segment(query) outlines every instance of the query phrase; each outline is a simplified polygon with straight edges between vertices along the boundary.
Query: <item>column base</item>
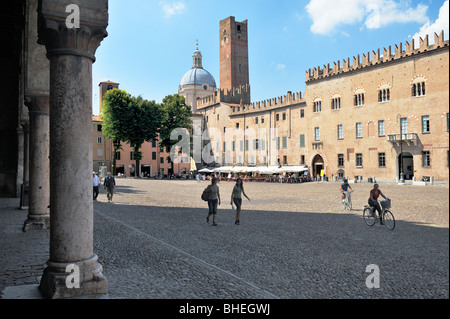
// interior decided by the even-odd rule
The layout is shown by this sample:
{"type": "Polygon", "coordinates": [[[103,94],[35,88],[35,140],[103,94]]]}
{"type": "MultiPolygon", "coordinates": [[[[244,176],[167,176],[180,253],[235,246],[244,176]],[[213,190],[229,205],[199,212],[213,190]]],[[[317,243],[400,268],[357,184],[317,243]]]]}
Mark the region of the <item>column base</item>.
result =
{"type": "Polygon", "coordinates": [[[26,221],[24,222],[23,231],[24,232],[31,230],[46,230],[50,228],[50,216],[48,215],[29,215],[26,221]]]}
{"type": "Polygon", "coordinates": [[[107,294],[108,292],[108,285],[106,277],[103,274],[103,267],[98,262],[98,258],[95,254],[94,257],[88,260],[70,263],[56,263],[49,261],[42,277],[39,288],[44,298],[51,299],[64,299],[85,296],[107,294]],[[77,278],[79,283],[78,287],[72,288],[74,283],[73,278],[77,278]],[[73,270],[73,266],[77,266],[78,272],[73,270]],[[71,270],[67,270],[69,266],[71,270]]]}

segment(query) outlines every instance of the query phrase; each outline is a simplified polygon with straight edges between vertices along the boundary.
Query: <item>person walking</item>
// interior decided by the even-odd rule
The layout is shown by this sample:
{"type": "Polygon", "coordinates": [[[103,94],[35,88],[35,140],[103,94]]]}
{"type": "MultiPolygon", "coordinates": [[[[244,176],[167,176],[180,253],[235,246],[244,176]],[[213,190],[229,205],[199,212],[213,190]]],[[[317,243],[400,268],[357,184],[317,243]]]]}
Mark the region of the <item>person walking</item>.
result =
{"type": "Polygon", "coordinates": [[[97,173],[93,172],[93,200],[96,201],[99,194],[99,186],[101,183],[100,179],[99,178],[96,174],[97,173]]]}
{"type": "Polygon", "coordinates": [[[236,206],[236,216],[235,225],[240,225],[240,218],[242,202],[242,195],[244,195],[250,202],[250,199],[246,194],[244,190],[242,178],[238,178],[236,181],[236,184],[233,189],[231,196],[231,205],[235,204],[236,206]]]}
{"type": "Polygon", "coordinates": [[[107,191],[107,196],[108,202],[112,201],[113,199],[114,190],[116,183],[114,177],[110,175],[112,174],[109,172],[108,171],[107,176],[104,181],[104,187],[107,191]]]}
{"type": "Polygon", "coordinates": [[[222,204],[221,203],[219,188],[217,184],[218,182],[217,178],[213,178],[211,181],[211,185],[209,185],[206,191],[208,192],[208,206],[209,210],[208,214],[206,218],[208,225],[210,220],[211,214],[213,217],[213,226],[217,226],[216,219],[218,205],[222,204]]]}

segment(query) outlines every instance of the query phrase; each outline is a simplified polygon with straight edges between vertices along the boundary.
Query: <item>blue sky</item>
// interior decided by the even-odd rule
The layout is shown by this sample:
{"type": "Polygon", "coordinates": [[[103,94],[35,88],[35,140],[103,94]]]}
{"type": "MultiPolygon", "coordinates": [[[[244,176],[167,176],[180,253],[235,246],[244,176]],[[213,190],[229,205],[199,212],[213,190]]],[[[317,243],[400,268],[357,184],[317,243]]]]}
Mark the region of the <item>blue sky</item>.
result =
{"type": "Polygon", "coordinates": [[[133,95],[160,102],[167,95],[177,93],[179,84],[183,76],[192,66],[192,56],[197,39],[203,56],[203,67],[215,77],[218,87],[220,83],[219,34],[219,21],[233,15],[237,21],[248,19],[249,27],[249,55],[251,94],[254,102],[283,95],[288,91],[304,92],[305,71],[312,68],[383,48],[397,44],[444,29],[446,40],[449,33],[448,0],[255,0],[109,0],[109,35],[102,43],[96,54],[97,60],[93,67],[93,114],[99,113],[98,83],[108,80],[120,83],[120,87],[133,95]]]}

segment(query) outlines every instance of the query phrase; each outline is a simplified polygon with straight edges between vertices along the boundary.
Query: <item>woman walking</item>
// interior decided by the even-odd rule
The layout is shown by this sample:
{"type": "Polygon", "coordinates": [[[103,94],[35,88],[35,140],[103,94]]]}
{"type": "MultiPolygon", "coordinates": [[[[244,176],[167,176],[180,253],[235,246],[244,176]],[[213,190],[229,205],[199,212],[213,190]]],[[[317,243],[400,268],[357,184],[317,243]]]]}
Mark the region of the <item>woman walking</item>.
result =
{"type": "Polygon", "coordinates": [[[217,185],[218,180],[217,178],[213,178],[209,187],[208,185],[208,206],[209,210],[208,215],[206,219],[209,224],[210,216],[213,215],[213,226],[217,226],[216,219],[218,205],[220,205],[221,204],[219,188],[217,185]]]}
{"type": "Polygon", "coordinates": [[[233,189],[231,196],[231,205],[235,204],[236,206],[236,218],[235,225],[239,225],[240,223],[240,217],[242,202],[242,193],[250,202],[250,199],[246,194],[244,190],[242,178],[238,178],[236,181],[236,184],[233,189]]]}

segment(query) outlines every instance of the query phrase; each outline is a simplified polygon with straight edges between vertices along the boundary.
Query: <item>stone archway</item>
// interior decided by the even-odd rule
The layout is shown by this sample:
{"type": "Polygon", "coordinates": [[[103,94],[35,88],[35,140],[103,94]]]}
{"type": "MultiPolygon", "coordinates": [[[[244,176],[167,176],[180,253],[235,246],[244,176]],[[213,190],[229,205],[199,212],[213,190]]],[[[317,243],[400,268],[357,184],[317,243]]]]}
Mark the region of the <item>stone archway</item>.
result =
{"type": "Polygon", "coordinates": [[[397,163],[398,173],[397,175],[399,179],[400,179],[402,163],[403,163],[403,171],[405,180],[412,180],[414,176],[414,158],[412,154],[408,152],[404,152],[398,155],[398,165],[397,163]]]}
{"type": "Polygon", "coordinates": [[[313,158],[312,165],[312,174],[313,178],[317,178],[316,177],[321,175],[321,171],[325,169],[325,162],[323,158],[320,154],[318,154],[313,158]]]}

